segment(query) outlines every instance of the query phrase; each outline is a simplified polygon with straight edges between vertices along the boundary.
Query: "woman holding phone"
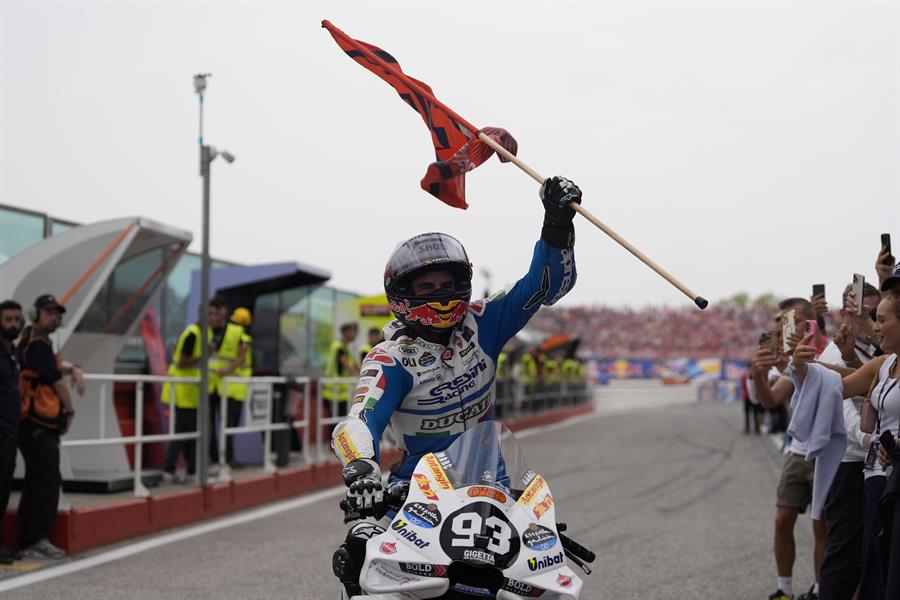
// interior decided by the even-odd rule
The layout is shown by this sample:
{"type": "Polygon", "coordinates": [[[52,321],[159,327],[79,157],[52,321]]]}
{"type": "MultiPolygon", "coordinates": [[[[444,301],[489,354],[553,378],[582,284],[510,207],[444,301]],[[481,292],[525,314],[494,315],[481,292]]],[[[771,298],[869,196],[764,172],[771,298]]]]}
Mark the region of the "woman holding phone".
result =
{"type": "MultiPolygon", "coordinates": [[[[874,426],[864,440],[865,446],[871,448],[872,457],[867,457],[864,490],[865,499],[863,567],[858,600],[878,600],[900,598],[900,502],[893,502],[891,506],[882,506],[882,496],[894,469],[889,465],[890,457],[882,450],[882,462],[874,460],[879,436],[884,434],[896,437],[900,428],[900,386],[897,354],[900,350],[900,288],[893,290],[893,278],[889,278],[881,288],[887,291],[877,308],[873,330],[885,354],[870,361],[854,372],[841,379],[841,397],[867,396],[874,411],[874,426]],[[879,518],[879,509],[888,509],[893,518],[883,522],[879,518]],[[883,538],[879,535],[883,528],[883,538]]],[[[802,382],[805,377],[809,363],[815,362],[816,348],[808,346],[808,335],[793,353],[793,365],[802,382]]],[[[864,416],[861,429],[868,429],[864,416]]],[[[894,476],[894,485],[899,474],[894,476]]]]}

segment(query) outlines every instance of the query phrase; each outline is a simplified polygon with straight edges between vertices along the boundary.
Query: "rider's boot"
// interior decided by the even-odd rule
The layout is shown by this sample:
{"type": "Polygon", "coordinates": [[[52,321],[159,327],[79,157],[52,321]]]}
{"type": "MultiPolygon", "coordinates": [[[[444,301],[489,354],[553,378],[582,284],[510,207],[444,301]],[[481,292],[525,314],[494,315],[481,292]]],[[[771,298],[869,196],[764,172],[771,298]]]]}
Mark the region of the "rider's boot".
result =
{"type": "Polygon", "coordinates": [[[345,540],[333,555],[333,571],[344,586],[348,597],[358,596],[362,593],[359,582],[361,571],[365,558],[366,544],[369,539],[384,532],[385,528],[374,522],[364,521],[356,524],[349,530],[345,540]]]}

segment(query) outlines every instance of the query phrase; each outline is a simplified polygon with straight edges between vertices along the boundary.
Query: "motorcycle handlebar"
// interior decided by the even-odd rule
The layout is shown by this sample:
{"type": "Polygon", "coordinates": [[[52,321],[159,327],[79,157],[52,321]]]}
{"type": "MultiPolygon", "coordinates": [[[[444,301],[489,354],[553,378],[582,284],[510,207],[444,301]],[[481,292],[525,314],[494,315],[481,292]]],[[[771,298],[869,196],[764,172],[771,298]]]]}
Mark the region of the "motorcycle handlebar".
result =
{"type": "Polygon", "coordinates": [[[389,485],[385,493],[383,501],[371,509],[355,510],[345,498],[340,501],[340,507],[344,513],[344,524],[349,523],[353,521],[362,519],[369,516],[380,518],[385,515],[388,509],[399,510],[403,505],[408,495],[409,487],[409,482],[402,482],[389,485]]]}
{"type": "Polygon", "coordinates": [[[559,536],[564,549],[584,561],[590,563],[596,559],[595,553],[579,544],[564,534],[560,533],[559,536]]]}

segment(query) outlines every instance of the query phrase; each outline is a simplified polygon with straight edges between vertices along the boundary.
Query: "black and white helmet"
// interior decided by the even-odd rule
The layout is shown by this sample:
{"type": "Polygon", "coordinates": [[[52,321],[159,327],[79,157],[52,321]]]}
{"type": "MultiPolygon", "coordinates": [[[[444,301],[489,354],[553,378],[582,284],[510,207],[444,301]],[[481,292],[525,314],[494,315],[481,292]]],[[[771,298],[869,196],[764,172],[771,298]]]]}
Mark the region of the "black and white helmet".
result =
{"type": "Polygon", "coordinates": [[[444,233],[431,232],[414,236],[397,245],[388,260],[384,275],[384,288],[392,311],[397,318],[407,326],[413,325],[434,331],[446,331],[452,329],[465,318],[471,296],[472,267],[463,245],[455,238],[444,233]],[[430,271],[447,271],[453,275],[455,284],[452,291],[440,291],[426,295],[415,295],[410,284],[415,277],[430,271]]]}

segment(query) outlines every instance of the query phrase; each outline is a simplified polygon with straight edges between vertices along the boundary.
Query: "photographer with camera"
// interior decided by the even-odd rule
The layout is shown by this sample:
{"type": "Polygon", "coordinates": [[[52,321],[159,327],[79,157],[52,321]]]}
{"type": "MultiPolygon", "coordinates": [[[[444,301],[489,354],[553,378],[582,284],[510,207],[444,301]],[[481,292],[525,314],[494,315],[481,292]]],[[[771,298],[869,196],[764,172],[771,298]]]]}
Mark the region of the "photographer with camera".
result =
{"type": "MultiPolygon", "coordinates": [[[[900,597],[900,518],[896,496],[899,485],[890,464],[897,460],[896,438],[900,423],[900,388],[898,388],[897,353],[900,349],[900,268],[895,267],[882,284],[883,297],[876,309],[873,333],[885,354],[867,362],[854,372],[839,378],[822,378],[823,391],[838,394],[844,399],[863,395],[867,397],[862,410],[860,428],[868,434],[862,438],[864,447],[868,447],[865,472],[864,493],[864,527],[863,566],[859,594],[859,600],[877,600],[900,597]],[[881,460],[876,464],[876,455],[881,460]]],[[[793,366],[803,386],[810,368],[821,369],[822,365],[810,365],[815,362],[815,349],[803,342],[793,353],[793,366]]]]}
{"type": "MultiPolygon", "coordinates": [[[[786,454],[776,494],[776,514],[774,526],[774,551],[777,573],[777,589],[768,599],[773,600],[793,600],[792,573],[796,554],[794,528],[799,514],[804,513],[811,502],[814,472],[814,462],[806,460],[807,448],[805,443],[793,438],[786,454]]],[[[771,409],[777,406],[788,406],[794,391],[794,385],[790,378],[782,375],[771,385],[769,379],[769,371],[779,363],[786,367],[786,357],[780,344],[772,348],[760,348],[751,358],[750,387],[751,400],[757,401],[765,408],[771,409]]],[[[818,593],[819,569],[826,545],[826,530],[824,521],[813,520],[814,544],[814,571],[816,582],[808,592],[799,596],[797,600],[816,600],[818,593]]],[[[813,304],[804,298],[790,298],[779,303],[780,317],[793,310],[797,322],[811,320],[820,321],[813,304]]],[[[798,340],[796,335],[789,343],[798,340]]]]}

